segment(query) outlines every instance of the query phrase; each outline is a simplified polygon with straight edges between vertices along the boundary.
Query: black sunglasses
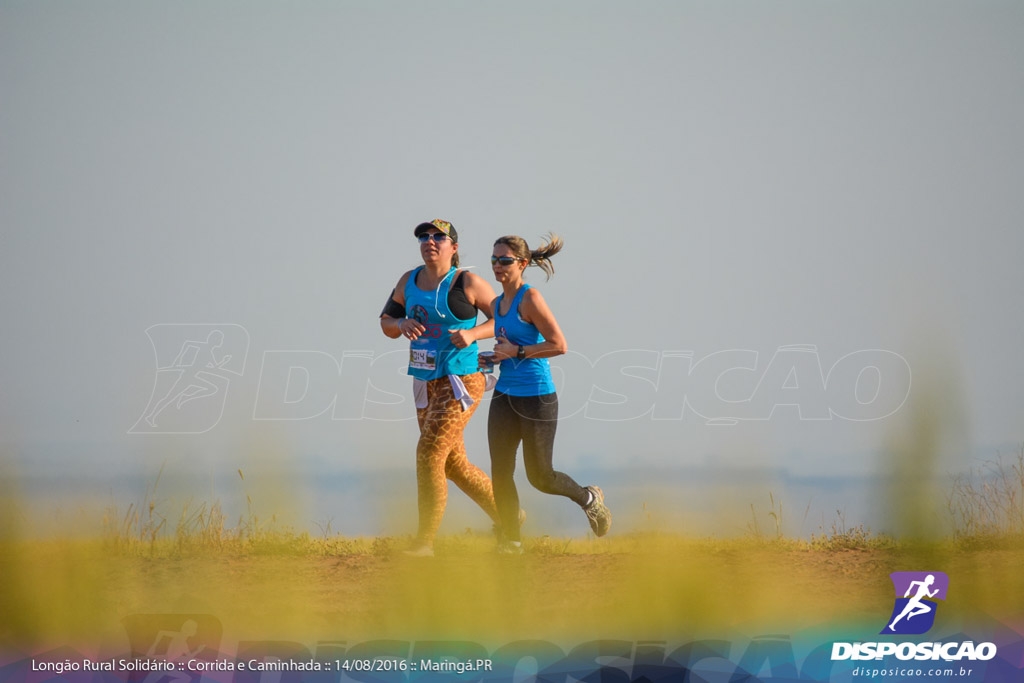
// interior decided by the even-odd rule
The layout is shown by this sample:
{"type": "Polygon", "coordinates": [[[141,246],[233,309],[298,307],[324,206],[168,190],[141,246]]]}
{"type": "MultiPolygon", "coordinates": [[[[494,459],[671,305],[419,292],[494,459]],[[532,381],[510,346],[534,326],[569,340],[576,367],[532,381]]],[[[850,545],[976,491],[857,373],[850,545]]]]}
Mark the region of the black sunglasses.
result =
{"type": "Polygon", "coordinates": [[[432,239],[436,242],[440,243],[449,238],[448,236],[440,232],[432,233],[422,234],[418,236],[418,239],[421,244],[425,244],[432,239]]]}
{"type": "Polygon", "coordinates": [[[492,256],[491,259],[492,266],[499,263],[503,266],[507,266],[511,265],[520,260],[520,259],[514,257],[502,256],[500,257],[496,256],[492,256]]]}

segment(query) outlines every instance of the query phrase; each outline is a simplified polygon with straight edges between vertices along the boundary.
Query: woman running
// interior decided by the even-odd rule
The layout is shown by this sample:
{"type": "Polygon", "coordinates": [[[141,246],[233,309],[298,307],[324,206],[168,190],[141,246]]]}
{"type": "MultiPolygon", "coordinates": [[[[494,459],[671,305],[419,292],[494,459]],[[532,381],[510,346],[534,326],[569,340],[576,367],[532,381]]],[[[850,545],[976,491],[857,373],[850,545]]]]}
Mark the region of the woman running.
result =
{"type": "Polygon", "coordinates": [[[434,540],[445,510],[448,477],[499,524],[491,482],[485,473],[468,461],[463,440],[463,429],[478,406],[485,389],[485,377],[479,372],[476,340],[493,336],[491,305],[495,292],[483,278],[458,269],[458,235],[451,223],[437,219],[417,226],[413,231],[419,242],[423,265],[402,275],[381,314],[381,329],[390,338],[406,337],[410,342],[409,374],[414,377],[414,391],[420,434],[416,452],[419,520],[416,542],[407,554],[432,557],[434,540]],[[488,318],[481,325],[475,324],[478,310],[488,318]]]}
{"type": "Polygon", "coordinates": [[[602,490],[595,486],[580,487],[571,477],[552,468],[553,446],[557,423],[558,403],[547,358],[566,353],[566,341],[553,314],[539,292],[522,280],[526,266],[538,266],[550,277],[554,270],[549,259],[563,247],[563,240],[552,234],[549,241],[532,252],[523,238],[515,236],[500,237],[493,245],[492,269],[503,290],[492,305],[496,343],[493,359],[500,362],[500,374],[490,406],[488,432],[494,492],[504,537],[498,548],[501,553],[518,554],[522,552],[517,519],[519,503],[514,477],[516,454],[519,444],[523,442],[523,458],[529,482],[541,492],[569,497],[583,509],[596,536],[606,535],[611,523],[611,513],[604,504],[602,490]]]}

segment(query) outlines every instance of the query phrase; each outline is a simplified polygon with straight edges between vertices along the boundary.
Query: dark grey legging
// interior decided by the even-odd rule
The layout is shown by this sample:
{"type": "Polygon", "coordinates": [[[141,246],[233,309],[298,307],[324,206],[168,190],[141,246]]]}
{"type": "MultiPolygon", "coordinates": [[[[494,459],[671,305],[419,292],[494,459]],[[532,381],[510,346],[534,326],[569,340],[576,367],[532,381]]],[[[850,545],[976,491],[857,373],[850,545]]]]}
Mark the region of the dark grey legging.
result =
{"type": "Polygon", "coordinates": [[[519,541],[519,499],[514,480],[516,453],[520,442],[523,442],[523,459],[528,479],[532,486],[545,493],[564,496],[583,506],[589,498],[588,492],[567,475],[552,468],[554,438],[557,425],[558,405],[556,392],[539,396],[517,397],[495,391],[491,401],[488,420],[488,436],[491,460],[494,495],[505,538],[514,541],[519,541]]]}

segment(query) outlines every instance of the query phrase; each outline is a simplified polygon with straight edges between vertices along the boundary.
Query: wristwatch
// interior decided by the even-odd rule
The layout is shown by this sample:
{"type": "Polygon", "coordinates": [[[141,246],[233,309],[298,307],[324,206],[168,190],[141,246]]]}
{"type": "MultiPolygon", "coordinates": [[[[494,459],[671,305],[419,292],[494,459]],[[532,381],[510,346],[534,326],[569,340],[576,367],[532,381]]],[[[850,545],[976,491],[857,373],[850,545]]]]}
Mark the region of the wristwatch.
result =
{"type": "Polygon", "coordinates": [[[518,345],[518,348],[516,356],[517,359],[525,359],[526,355],[526,351],[524,345],[518,345]]]}

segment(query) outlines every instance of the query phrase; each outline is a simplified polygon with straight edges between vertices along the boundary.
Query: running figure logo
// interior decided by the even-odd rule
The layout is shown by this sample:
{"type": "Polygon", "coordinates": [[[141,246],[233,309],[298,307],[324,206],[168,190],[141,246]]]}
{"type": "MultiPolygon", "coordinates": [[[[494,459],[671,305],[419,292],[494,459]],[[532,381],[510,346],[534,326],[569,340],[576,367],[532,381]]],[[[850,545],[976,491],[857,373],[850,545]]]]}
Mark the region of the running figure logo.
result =
{"type": "Polygon", "coordinates": [[[215,616],[204,614],[131,614],[122,619],[129,641],[132,659],[158,660],[176,665],[174,670],[139,671],[133,672],[125,679],[130,683],[169,683],[180,681],[209,680],[183,669],[189,659],[211,661],[222,658],[219,648],[222,636],[222,625],[215,616]]]}
{"type": "Polygon", "coordinates": [[[128,433],[203,433],[213,428],[221,420],[231,377],[242,375],[249,344],[249,334],[240,325],[153,325],[145,331],[153,347],[157,367],[152,394],[143,413],[128,433]]]}
{"type": "Polygon", "coordinates": [[[420,323],[426,325],[428,318],[428,314],[426,310],[422,305],[416,305],[412,307],[411,313],[411,317],[416,321],[420,323]]]}
{"type": "Polygon", "coordinates": [[[886,634],[918,635],[925,633],[933,627],[937,605],[934,599],[945,600],[950,579],[944,572],[895,572],[890,574],[896,593],[896,600],[892,614],[886,627],[879,633],[886,634]]]}

